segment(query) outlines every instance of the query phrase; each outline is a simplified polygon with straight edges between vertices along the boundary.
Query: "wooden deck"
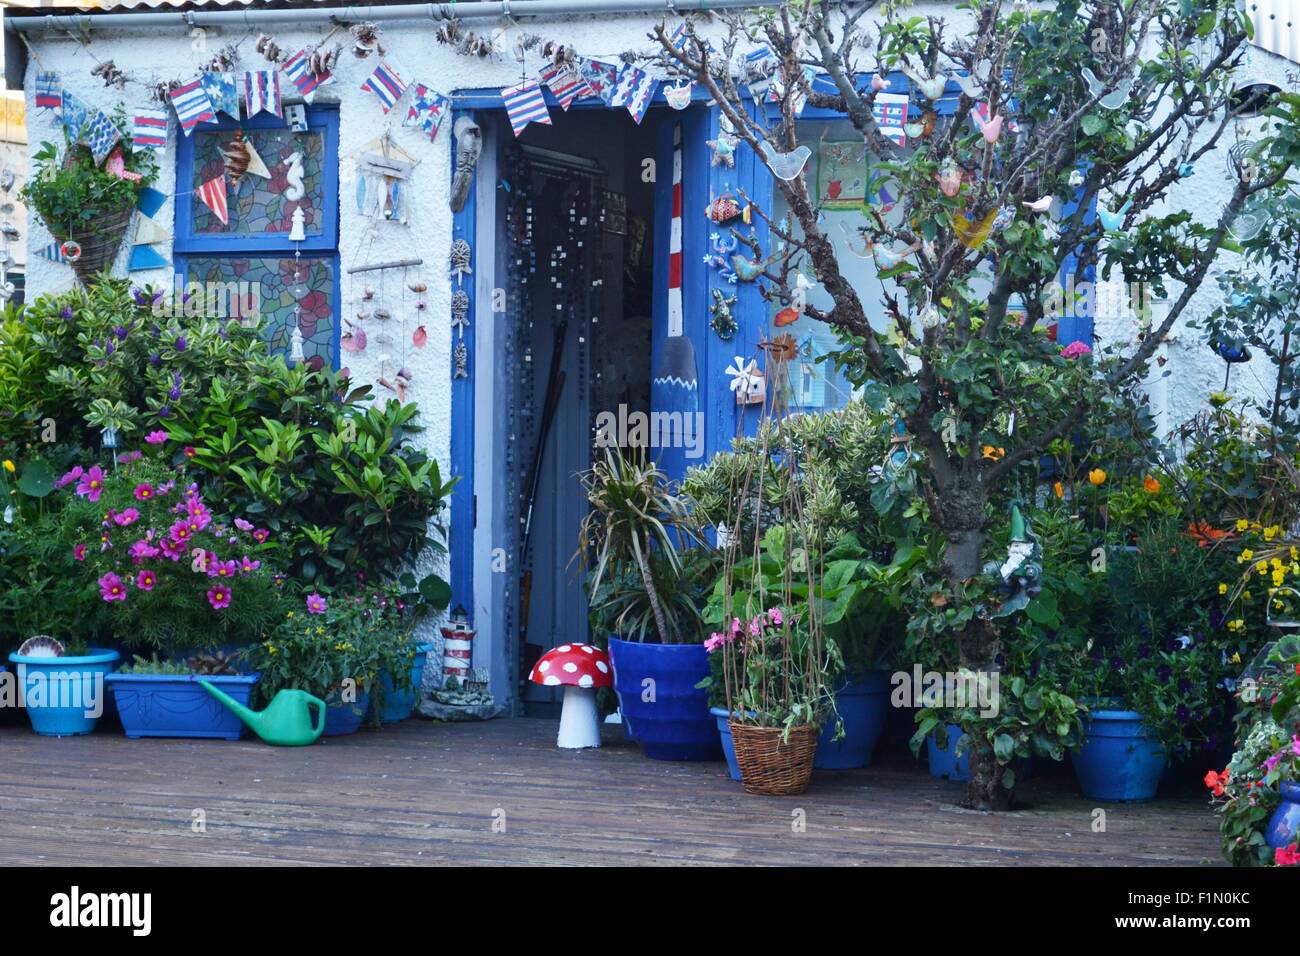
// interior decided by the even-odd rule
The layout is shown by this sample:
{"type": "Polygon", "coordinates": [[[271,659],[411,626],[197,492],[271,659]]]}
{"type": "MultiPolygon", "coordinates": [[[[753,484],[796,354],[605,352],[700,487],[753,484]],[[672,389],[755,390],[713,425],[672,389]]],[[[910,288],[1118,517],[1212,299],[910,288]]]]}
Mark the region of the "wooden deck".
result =
{"type": "Polygon", "coordinates": [[[469,724],[440,724],[418,719],[301,749],[271,748],[251,739],[236,743],[175,740],[132,741],[106,728],[87,738],[42,739],[16,723],[0,725],[0,864],[211,865],[551,864],[938,865],[1202,865],[1220,862],[1216,819],[1196,793],[1141,806],[1108,805],[1105,833],[1092,833],[1093,803],[1073,794],[1068,775],[1028,782],[1024,795],[1028,809],[990,816],[959,810],[960,785],[934,780],[904,757],[861,771],[818,772],[808,793],[787,799],[748,796],[726,776],[725,764],[669,764],[645,759],[616,727],[605,727],[608,745],[598,751],[556,751],[553,721],[506,720],[469,724]],[[190,830],[195,808],[206,813],[206,834],[190,830]],[[792,832],[796,810],[806,813],[806,832],[792,832]],[[493,832],[494,816],[505,823],[505,832],[493,832]]]}

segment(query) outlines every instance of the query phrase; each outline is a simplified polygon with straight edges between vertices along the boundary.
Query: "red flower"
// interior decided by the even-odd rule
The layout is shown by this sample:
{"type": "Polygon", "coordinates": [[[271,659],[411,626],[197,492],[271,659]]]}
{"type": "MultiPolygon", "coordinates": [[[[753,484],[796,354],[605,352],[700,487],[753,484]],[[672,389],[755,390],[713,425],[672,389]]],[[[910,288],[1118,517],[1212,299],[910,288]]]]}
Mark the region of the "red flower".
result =
{"type": "Polygon", "coordinates": [[[1224,787],[1230,780],[1230,771],[1226,769],[1221,774],[1212,770],[1208,771],[1204,778],[1205,785],[1213,791],[1214,796],[1223,796],[1225,791],[1224,787]]]}
{"type": "Polygon", "coordinates": [[[1292,866],[1300,864],[1300,852],[1297,852],[1297,844],[1293,843],[1285,848],[1275,848],[1275,864],[1281,866],[1292,866]]]}

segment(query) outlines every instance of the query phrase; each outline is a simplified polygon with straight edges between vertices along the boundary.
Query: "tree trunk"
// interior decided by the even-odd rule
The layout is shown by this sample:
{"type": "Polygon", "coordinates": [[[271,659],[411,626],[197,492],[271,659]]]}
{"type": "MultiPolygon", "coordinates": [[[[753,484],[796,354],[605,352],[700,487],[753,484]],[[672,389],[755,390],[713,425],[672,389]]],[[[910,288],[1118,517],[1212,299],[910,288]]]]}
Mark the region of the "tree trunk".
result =
{"type": "Polygon", "coordinates": [[[648,552],[642,549],[637,549],[637,559],[640,571],[655,621],[661,644],[669,643],[666,617],[660,602],[648,559],[648,552]]]}

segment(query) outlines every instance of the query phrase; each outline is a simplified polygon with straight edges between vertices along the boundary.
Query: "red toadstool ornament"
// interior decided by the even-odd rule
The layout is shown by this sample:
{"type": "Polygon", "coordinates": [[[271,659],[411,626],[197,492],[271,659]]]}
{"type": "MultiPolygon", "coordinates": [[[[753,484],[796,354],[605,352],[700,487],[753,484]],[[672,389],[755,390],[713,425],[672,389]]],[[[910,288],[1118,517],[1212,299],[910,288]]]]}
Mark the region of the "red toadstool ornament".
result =
{"type": "Polygon", "coordinates": [[[531,681],[544,686],[565,686],[557,744],[560,748],[577,749],[600,746],[600,732],[596,698],[596,689],[611,686],[612,680],[608,656],[596,646],[579,643],[559,645],[541,657],[528,676],[531,681]]]}

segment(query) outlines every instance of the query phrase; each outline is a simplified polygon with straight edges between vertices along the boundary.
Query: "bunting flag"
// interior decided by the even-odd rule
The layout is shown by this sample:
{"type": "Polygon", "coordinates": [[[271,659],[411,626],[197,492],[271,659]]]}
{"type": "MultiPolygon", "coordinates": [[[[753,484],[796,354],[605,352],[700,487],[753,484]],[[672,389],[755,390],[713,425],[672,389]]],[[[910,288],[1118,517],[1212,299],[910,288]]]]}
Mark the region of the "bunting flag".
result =
{"type": "Polygon", "coordinates": [[[518,137],[523,129],[532,122],[549,125],[551,121],[540,86],[535,83],[528,82],[512,88],[502,90],[502,98],[515,136],[518,137]]]}
{"type": "Polygon", "coordinates": [[[224,171],[201,185],[197,191],[199,198],[220,220],[223,225],[228,223],[227,190],[225,175],[224,171]]]}
{"type": "Polygon", "coordinates": [[[589,59],[584,57],[579,57],[578,64],[578,72],[591,94],[597,96],[609,106],[614,89],[619,77],[619,70],[617,65],[589,59]]]}
{"type": "Polygon", "coordinates": [[[246,115],[250,118],[265,110],[277,116],[282,116],[282,106],[278,71],[272,70],[246,72],[244,78],[246,115]]]}
{"type": "Polygon", "coordinates": [[[909,106],[909,98],[907,94],[894,94],[881,92],[876,95],[872,108],[873,117],[882,134],[901,148],[906,145],[906,135],[903,127],[907,121],[909,106]]]}
{"type": "Polygon", "coordinates": [[[170,261],[150,245],[137,245],[132,248],[128,263],[127,270],[131,272],[169,267],[170,261]]]}
{"type": "Polygon", "coordinates": [[[102,164],[121,137],[121,133],[108,115],[97,110],[86,127],[84,134],[84,141],[91,151],[96,164],[102,164]]]}
{"type": "Polygon", "coordinates": [[[136,230],[133,240],[133,245],[150,245],[167,241],[171,239],[171,233],[164,227],[151,218],[143,215],[136,218],[136,230]]]}
{"type": "Polygon", "coordinates": [[[620,105],[625,106],[637,124],[640,124],[659,86],[659,81],[644,71],[637,68],[629,68],[620,79],[619,91],[620,105]]]}
{"type": "Polygon", "coordinates": [[[61,84],[59,74],[51,72],[37,72],[35,86],[35,104],[37,108],[59,109],[62,103],[61,84]]]}
{"type": "Polygon", "coordinates": [[[64,88],[61,94],[61,120],[70,141],[75,142],[79,141],[81,133],[88,116],[88,108],[77,96],[64,88]]]}
{"type": "MultiPolygon", "coordinates": [[[[778,75],[774,75],[767,89],[767,101],[772,102],[779,102],[784,98],[785,86],[783,78],[778,75]]],[[[791,104],[795,116],[800,116],[806,104],[807,97],[801,87],[792,97],[791,104]]],[[[807,85],[811,88],[816,75],[816,69],[805,65],[802,69],[807,85]]]]}
{"type": "Polygon", "coordinates": [[[431,141],[435,140],[449,103],[448,98],[421,83],[415,83],[412,101],[403,124],[404,127],[418,127],[426,133],[431,141]]]}
{"type": "Polygon", "coordinates": [[[63,254],[60,243],[56,241],[50,243],[37,252],[40,256],[50,261],[58,263],[66,262],[66,258],[63,254]]]}
{"type": "Polygon", "coordinates": [[[556,98],[561,109],[566,112],[572,104],[587,88],[585,83],[571,68],[556,66],[552,64],[543,69],[539,75],[540,80],[548,87],[556,98]]]}
{"type": "Polygon", "coordinates": [[[133,119],[133,130],[132,143],[133,149],[147,149],[160,150],[165,148],[167,136],[167,112],[160,108],[139,107],[135,111],[133,119]]]}
{"type": "Polygon", "coordinates": [[[332,74],[328,72],[322,73],[315,73],[310,70],[307,51],[304,49],[299,51],[282,64],[281,68],[292,84],[307,103],[311,103],[318,87],[331,78],[332,74]]]}
{"type": "Polygon", "coordinates": [[[394,70],[386,63],[381,61],[360,88],[373,92],[379,100],[384,113],[388,113],[401,97],[406,89],[406,85],[394,70]]]}
{"type": "Polygon", "coordinates": [[[172,91],[170,95],[181,128],[185,136],[189,136],[198,124],[216,122],[216,117],[213,105],[202,85],[202,78],[196,78],[172,91]]]}
{"type": "Polygon", "coordinates": [[[239,110],[240,98],[236,74],[224,72],[203,72],[200,77],[202,88],[211,101],[214,111],[226,113],[236,119],[240,116],[239,110]]]}

